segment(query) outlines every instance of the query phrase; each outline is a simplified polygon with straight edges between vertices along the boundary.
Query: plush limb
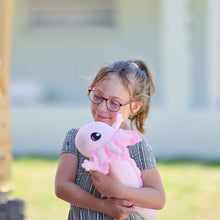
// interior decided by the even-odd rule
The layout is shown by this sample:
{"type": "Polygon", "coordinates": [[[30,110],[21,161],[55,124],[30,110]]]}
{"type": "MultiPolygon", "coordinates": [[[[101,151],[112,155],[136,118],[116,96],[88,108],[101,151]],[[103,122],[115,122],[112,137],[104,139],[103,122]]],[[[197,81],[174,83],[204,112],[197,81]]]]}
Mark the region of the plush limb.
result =
{"type": "Polygon", "coordinates": [[[122,219],[126,218],[131,213],[135,212],[135,210],[128,201],[124,200],[114,199],[115,198],[105,199],[105,200],[97,198],[85,191],[80,187],[74,183],[75,181],[77,171],[78,167],[78,157],[70,153],[63,153],[60,157],[59,164],[57,170],[55,181],[55,192],[58,197],[63,200],[67,202],[82,208],[89,209],[100,212],[102,212],[108,215],[113,218],[122,219]]]}
{"type": "Polygon", "coordinates": [[[105,151],[104,147],[102,147],[98,149],[95,151],[95,153],[98,159],[98,161],[100,165],[105,165],[103,164],[107,163],[108,157],[105,151]]]}
{"type": "Polygon", "coordinates": [[[108,145],[108,149],[113,153],[117,154],[121,154],[122,152],[122,151],[117,145],[112,142],[111,141],[108,145]]]}
{"type": "Polygon", "coordinates": [[[88,160],[84,160],[83,164],[82,162],[82,167],[87,171],[93,170],[97,170],[96,167],[95,162],[91,160],[90,161],[88,160]]]}
{"type": "Polygon", "coordinates": [[[142,179],[144,184],[143,188],[135,188],[126,186],[121,184],[119,180],[115,179],[111,176],[111,170],[108,175],[104,175],[95,171],[91,172],[92,174],[92,179],[94,184],[99,191],[100,192],[106,195],[120,199],[124,199],[130,201],[133,205],[146,208],[155,209],[159,210],[163,208],[165,204],[165,194],[161,179],[157,168],[150,168],[142,171],[142,179]]]}

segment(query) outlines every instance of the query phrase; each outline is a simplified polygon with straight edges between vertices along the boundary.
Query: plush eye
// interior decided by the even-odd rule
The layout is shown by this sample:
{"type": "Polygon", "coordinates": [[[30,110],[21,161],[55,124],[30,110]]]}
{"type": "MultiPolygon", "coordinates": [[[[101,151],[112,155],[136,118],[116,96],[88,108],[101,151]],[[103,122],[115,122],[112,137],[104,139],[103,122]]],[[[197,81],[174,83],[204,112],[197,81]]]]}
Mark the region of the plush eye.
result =
{"type": "Polygon", "coordinates": [[[91,137],[92,141],[96,141],[100,139],[101,138],[101,134],[97,132],[93,132],[91,135],[91,137]]]}

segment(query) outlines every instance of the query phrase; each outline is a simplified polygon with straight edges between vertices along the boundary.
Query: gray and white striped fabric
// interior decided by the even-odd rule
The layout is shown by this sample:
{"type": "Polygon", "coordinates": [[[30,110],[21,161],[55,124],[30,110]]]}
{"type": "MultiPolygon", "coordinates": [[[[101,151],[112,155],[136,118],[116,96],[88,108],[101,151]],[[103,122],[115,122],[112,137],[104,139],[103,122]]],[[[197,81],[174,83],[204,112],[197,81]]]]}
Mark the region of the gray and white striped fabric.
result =
{"type": "MultiPolygon", "coordinates": [[[[85,159],[88,159],[80,153],[77,149],[75,145],[75,137],[77,133],[77,129],[71,129],[67,134],[62,147],[61,153],[72,153],[79,157],[79,164],[76,178],[75,183],[88,192],[96,197],[101,198],[101,195],[96,189],[92,182],[91,178],[90,173],[84,170],[81,165],[85,159]]],[[[144,138],[142,141],[134,145],[128,147],[131,158],[135,160],[137,166],[141,171],[149,168],[156,167],[156,162],[154,154],[151,147],[150,147],[144,138]]],[[[98,220],[111,220],[112,218],[102,213],[77,207],[71,204],[69,214],[68,220],[87,220],[91,219],[98,220]]],[[[142,220],[143,218],[137,213],[129,215],[128,220],[142,220]]]]}

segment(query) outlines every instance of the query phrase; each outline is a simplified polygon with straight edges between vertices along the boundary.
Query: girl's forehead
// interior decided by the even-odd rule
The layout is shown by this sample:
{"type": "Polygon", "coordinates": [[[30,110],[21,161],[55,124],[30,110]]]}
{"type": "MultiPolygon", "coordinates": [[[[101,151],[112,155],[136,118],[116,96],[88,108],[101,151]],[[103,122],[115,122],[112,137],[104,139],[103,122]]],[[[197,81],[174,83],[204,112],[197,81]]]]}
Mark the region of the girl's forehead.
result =
{"type": "Polygon", "coordinates": [[[109,77],[105,77],[98,82],[96,84],[95,89],[99,91],[104,95],[108,97],[118,97],[122,99],[125,99],[130,98],[129,92],[127,88],[124,85],[121,79],[117,76],[107,76],[109,77]]]}
{"type": "Polygon", "coordinates": [[[103,78],[99,81],[96,84],[97,89],[99,87],[105,87],[103,88],[110,87],[115,87],[115,89],[125,90],[123,89],[125,89],[125,85],[124,87],[122,80],[121,81],[120,77],[112,75],[113,76],[107,76],[103,78]]]}

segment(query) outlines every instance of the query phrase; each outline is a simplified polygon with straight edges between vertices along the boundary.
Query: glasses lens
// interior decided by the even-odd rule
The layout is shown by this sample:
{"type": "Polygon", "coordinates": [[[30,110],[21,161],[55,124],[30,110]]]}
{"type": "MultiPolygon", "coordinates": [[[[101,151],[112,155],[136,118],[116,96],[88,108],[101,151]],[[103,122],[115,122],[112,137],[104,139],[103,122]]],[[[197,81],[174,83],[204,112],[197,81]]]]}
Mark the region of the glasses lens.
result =
{"type": "Polygon", "coordinates": [[[116,100],[112,99],[108,99],[107,102],[107,106],[110,111],[117,112],[120,108],[120,103],[116,100]]]}
{"type": "Polygon", "coordinates": [[[97,104],[102,102],[102,95],[100,93],[93,90],[91,90],[89,94],[89,98],[92,102],[97,103],[97,104]]]}

